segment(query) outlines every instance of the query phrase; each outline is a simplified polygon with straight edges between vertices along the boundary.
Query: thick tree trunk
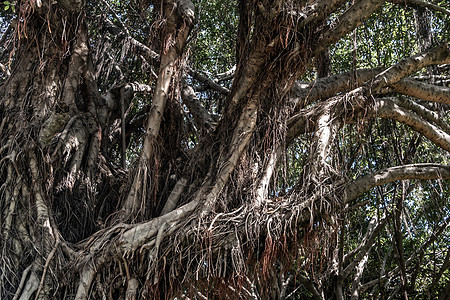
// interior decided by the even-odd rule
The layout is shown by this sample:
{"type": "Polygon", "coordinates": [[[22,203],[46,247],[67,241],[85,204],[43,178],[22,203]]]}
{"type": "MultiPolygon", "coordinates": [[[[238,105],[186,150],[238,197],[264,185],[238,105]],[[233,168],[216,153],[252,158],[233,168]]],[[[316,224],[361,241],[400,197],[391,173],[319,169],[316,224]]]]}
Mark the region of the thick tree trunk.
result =
{"type": "Polygon", "coordinates": [[[1,187],[2,235],[1,241],[2,257],[0,282],[2,289],[1,295],[7,298],[27,299],[32,296],[41,299],[52,299],[62,279],[61,275],[73,252],[66,242],[79,240],[93,233],[97,229],[92,214],[96,205],[93,186],[101,175],[99,171],[99,159],[100,125],[97,108],[101,107],[92,72],[87,31],[81,12],[81,3],[75,1],[62,4],[36,3],[24,0],[20,5],[20,15],[28,16],[15,25],[20,41],[15,66],[6,83],[0,87],[1,137],[2,148],[1,173],[2,183],[1,187]],[[63,32],[62,23],[67,24],[63,32]]]}
{"type": "MultiPolygon", "coordinates": [[[[159,63],[159,71],[148,113],[139,161],[127,171],[108,162],[106,156],[113,116],[120,116],[122,160],[126,152],[126,109],[134,92],[151,91],[150,86],[130,83],[114,86],[102,96],[97,86],[82,1],[28,1],[20,1],[19,14],[23,17],[16,26],[19,43],[11,76],[0,88],[0,190],[1,228],[0,297],[22,299],[152,298],[178,296],[191,288],[201,298],[202,286],[224,286],[224,279],[237,282],[223,289],[236,293],[240,287],[252,298],[265,297],[255,289],[268,290],[263,279],[277,277],[276,268],[280,266],[279,290],[269,289],[280,297],[287,297],[287,287],[294,277],[281,267],[295,260],[299,281],[317,300],[332,294],[339,299],[346,299],[344,284],[353,273],[352,300],[375,283],[361,283],[371,247],[389,217],[372,219],[361,244],[348,254],[344,254],[345,228],[336,221],[357,198],[374,187],[397,180],[450,178],[450,167],[437,164],[414,164],[388,168],[351,180],[333,164],[335,140],[345,124],[373,118],[388,118],[404,123],[443,149],[450,151],[449,127],[431,111],[416,103],[389,98],[373,98],[388,89],[433,101],[448,103],[448,90],[403,79],[407,75],[430,65],[450,62],[449,47],[445,45],[405,60],[388,69],[359,70],[349,74],[320,78],[313,84],[293,83],[305,72],[315,56],[326,53],[327,47],[358,26],[385,2],[380,0],[358,1],[343,14],[336,26],[328,28],[324,19],[346,2],[341,0],[323,1],[302,6],[296,2],[276,1],[240,1],[241,16],[237,50],[238,62],[231,89],[219,89],[227,97],[223,114],[217,123],[200,104],[186,80],[179,96],[177,87],[181,77],[184,49],[194,22],[194,7],[189,0],[161,1],[161,50],[159,55],[129,36],[130,42],[155,63],[159,63]],[[324,222],[333,228],[339,248],[336,253],[335,284],[327,288],[297,258],[318,253],[309,239],[324,222]],[[300,179],[291,189],[270,196],[270,186],[287,146],[303,133],[311,134],[300,179]],[[181,125],[179,97],[191,111],[195,121],[203,126],[202,139],[195,148],[182,151],[178,137],[181,125]],[[306,253],[286,254],[292,248],[296,253],[301,243],[309,245],[306,253]],[[353,87],[346,79],[354,74],[358,75],[353,87]]],[[[401,252],[401,268],[390,273],[400,274],[406,292],[406,270],[410,262],[401,252]]],[[[401,226],[400,213],[395,216],[397,231],[401,226]]],[[[109,23],[108,30],[121,30],[109,23]]],[[[328,75],[328,66],[319,76],[328,75]]]]}

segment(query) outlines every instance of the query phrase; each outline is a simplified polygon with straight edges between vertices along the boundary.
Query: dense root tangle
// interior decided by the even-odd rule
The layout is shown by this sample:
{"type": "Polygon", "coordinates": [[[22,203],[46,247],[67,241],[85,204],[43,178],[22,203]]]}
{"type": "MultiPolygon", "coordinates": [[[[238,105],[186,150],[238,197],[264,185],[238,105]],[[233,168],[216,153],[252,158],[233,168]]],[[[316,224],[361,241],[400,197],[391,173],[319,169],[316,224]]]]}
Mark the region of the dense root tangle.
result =
{"type": "MultiPolygon", "coordinates": [[[[410,270],[432,260],[424,254],[448,230],[449,219],[442,216],[447,204],[434,199],[449,192],[440,181],[427,191],[418,180],[449,180],[450,167],[427,160],[443,161],[450,150],[450,128],[444,108],[450,104],[449,88],[411,76],[424,68],[448,71],[450,51],[446,43],[414,55],[384,68],[362,69],[329,76],[328,48],[369,19],[385,2],[380,0],[361,0],[351,4],[341,0],[296,1],[266,0],[239,1],[239,15],[234,68],[219,74],[200,71],[194,54],[202,28],[193,3],[188,0],[146,1],[117,2],[103,1],[17,1],[17,21],[9,35],[12,42],[11,72],[0,77],[0,299],[136,299],[228,297],[285,299],[300,291],[317,299],[357,297],[382,288],[395,295],[394,282],[401,282],[400,291],[406,294],[410,270]],[[402,223],[413,224],[407,208],[410,190],[416,187],[429,198],[422,201],[443,222],[434,222],[433,233],[420,235],[413,250],[403,247],[402,223]],[[395,125],[406,135],[392,144],[382,140],[395,125]],[[378,275],[367,274],[375,260],[384,266],[378,275]],[[418,157],[423,140],[431,156],[418,157]],[[373,258],[373,247],[387,258],[373,258]],[[319,77],[308,83],[299,80],[319,77]],[[115,9],[125,7],[119,15],[115,9]],[[361,158],[367,166],[358,165],[361,158]]],[[[438,290],[446,273],[450,254],[442,252],[434,255],[440,271],[435,270],[429,290],[438,290]]]]}

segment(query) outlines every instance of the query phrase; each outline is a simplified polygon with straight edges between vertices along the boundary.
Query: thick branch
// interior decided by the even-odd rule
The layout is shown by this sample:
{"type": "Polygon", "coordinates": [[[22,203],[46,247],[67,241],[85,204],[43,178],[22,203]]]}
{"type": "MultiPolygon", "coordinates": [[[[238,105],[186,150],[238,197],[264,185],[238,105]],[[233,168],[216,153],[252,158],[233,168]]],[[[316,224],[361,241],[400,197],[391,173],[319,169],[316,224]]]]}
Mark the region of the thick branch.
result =
{"type": "Polygon", "coordinates": [[[182,177],[176,184],[168,198],[161,212],[161,216],[166,214],[176,208],[178,201],[181,196],[182,193],[188,182],[187,178],[182,177]]]}
{"type": "Polygon", "coordinates": [[[133,179],[133,183],[127,197],[123,207],[123,211],[126,217],[130,217],[140,209],[142,200],[146,198],[146,186],[148,170],[147,165],[156,154],[155,143],[158,138],[164,111],[168,97],[170,85],[176,71],[176,65],[183,52],[190,29],[193,24],[193,7],[191,1],[182,1],[180,0],[175,3],[170,1],[165,2],[164,9],[167,19],[167,37],[166,44],[167,50],[162,56],[156,87],[149,114],[146,129],[146,136],[143,143],[138,169],[133,179]],[[184,18],[179,18],[174,10],[176,7],[184,18]],[[177,29],[181,26],[180,30],[177,29]]]}
{"type": "Polygon", "coordinates": [[[337,22],[337,25],[323,32],[321,38],[317,41],[317,46],[314,50],[313,54],[316,55],[331,45],[335,43],[348,33],[362,24],[366,20],[376,11],[382,6],[385,0],[362,0],[357,2],[351,7],[341,16],[337,22]]]}
{"type": "Polygon", "coordinates": [[[409,126],[414,130],[424,135],[433,142],[440,147],[450,152],[450,135],[445,132],[436,126],[428,122],[414,113],[397,105],[391,100],[387,98],[383,98],[381,99],[377,99],[374,110],[376,116],[382,118],[393,119],[409,126]]]}
{"type": "Polygon", "coordinates": [[[407,95],[427,101],[431,101],[436,102],[448,104],[450,105],[450,88],[443,86],[438,86],[420,82],[413,79],[405,78],[398,82],[392,85],[392,86],[396,92],[407,95]]]}
{"type": "MultiPolygon", "coordinates": [[[[360,95],[367,97],[387,86],[395,84],[408,74],[413,73],[429,65],[447,63],[450,59],[450,50],[448,44],[443,44],[431,50],[411,57],[403,60],[375,76],[372,81],[368,81],[362,86],[353,90],[337,101],[334,99],[328,100],[337,103],[351,99],[358,101],[360,95]]],[[[450,145],[442,144],[442,140],[447,140],[447,138],[443,139],[440,135],[441,130],[431,125],[431,127],[418,118],[413,118],[414,116],[407,112],[406,117],[399,113],[399,110],[395,110],[391,106],[390,111],[386,106],[382,107],[385,102],[378,102],[379,106],[376,110],[379,116],[389,118],[396,118],[396,120],[406,123],[414,129],[424,134],[435,142],[441,143],[439,145],[445,149],[449,149],[450,145]]],[[[322,104],[321,107],[309,109],[299,113],[289,119],[287,123],[289,128],[287,135],[287,140],[290,141],[297,136],[307,131],[309,122],[318,120],[323,112],[323,108],[331,104],[322,104]]],[[[346,76],[344,74],[343,81],[336,87],[346,88],[345,80],[346,76]]],[[[325,87],[323,95],[331,93],[332,92],[325,87]]],[[[305,87],[302,97],[305,97],[307,87],[305,87]]],[[[355,107],[359,107],[359,103],[354,103],[355,107]]],[[[370,73],[365,75],[370,77],[370,73]]],[[[322,90],[319,86],[318,91],[322,90]]]]}
{"type": "Polygon", "coordinates": [[[389,0],[389,2],[402,5],[409,5],[423,7],[429,8],[429,9],[441,12],[445,14],[450,15],[450,10],[444,8],[432,3],[419,0],[389,0]]]}
{"type": "Polygon", "coordinates": [[[404,98],[388,98],[396,104],[407,109],[411,110],[425,119],[433,122],[442,128],[446,133],[450,135],[450,124],[440,118],[439,114],[411,100],[404,98]]]}
{"type": "Polygon", "coordinates": [[[381,68],[367,69],[362,69],[338,74],[326,77],[320,78],[310,83],[298,82],[295,83],[291,91],[291,97],[290,101],[296,108],[303,107],[311,103],[320,99],[327,98],[354,88],[371,79],[385,68],[379,67],[381,68]]]}
{"type": "Polygon", "coordinates": [[[305,8],[303,9],[302,14],[306,15],[306,18],[301,21],[298,26],[300,28],[304,27],[312,22],[318,23],[322,21],[327,18],[330,14],[334,12],[342,5],[347,1],[344,0],[317,0],[310,4],[307,4],[305,8]]]}
{"type": "Polygon", "coordinates": [[[187,106],[194,119],[197,126],[204,129],[209,130],[213,127],[214,121],[208,110],[204,108],[201,104],[192,87],[188,86],[189,85],[184,85],[181,96],[184,104],[187,106]]]}
{"type": "Polygon", "coordinates": [[[373,81],[367,84],[367,88],[373,92],[378,91],[382,88],[396,83],[409,74],[416,72],[425,67],[431,65],[449,63],[450,61],[450,50],[448,44],[444,43],[437,47],[426,52],[420,53],[414,56],[404,59],[386,70],[375,77],[373,81]]]}
{"type": "Polygon", "coordinates": [[[344,202],[349,203],[357,199],[361,195],[374,187],[386,184],[393,181],[411,179],[429,180],[436,179],[450,179],[450,167],[448,166],[436,164],[412,164],[410,165],[406,165],[384,169],[377,172],[360,177],[347,185],[344,195],[344,202]]]}

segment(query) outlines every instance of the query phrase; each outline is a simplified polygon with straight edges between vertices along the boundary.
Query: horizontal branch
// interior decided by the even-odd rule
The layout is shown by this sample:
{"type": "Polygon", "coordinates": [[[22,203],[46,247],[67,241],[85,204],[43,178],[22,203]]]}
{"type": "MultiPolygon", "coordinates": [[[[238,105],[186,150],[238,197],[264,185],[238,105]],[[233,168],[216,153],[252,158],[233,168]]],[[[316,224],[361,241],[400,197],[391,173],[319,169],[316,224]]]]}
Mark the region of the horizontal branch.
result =
{"type": "Polygon", "coordinates": [[[230,91],[226,88],[220,85],[211,79],[194,70],[190,68],[188,68],[188,73],[194,78],[207,85],[214,90],[220,92],[221,94],[228,95],[230,91]]]}
{"type": "Polygon", "coordinates": [[[409,78],[405,78],[392,85],[395,91],[399,93],[417,98],[427,101],[437,102],[441,103],[450,104],[450,88],[443,86],[439,86],[425,83],[409,78]]]}
{"type": "Polygon", "coordinates": [[[413,164],[409,165],[406,165],[388,168],[361,177],[349,183],[345,189],[344,196],[344,203],[349,203],[357,199],[361,195],[374,187],[386,184],[397,180],[418,179],[422,180],[443,179],[450,179],[450,166],[435,164],[413,164]]]}
{"type": "Polygon", "coordinates": [[[390,0],[388,1],[395,4],[416,6],[430,8],[428,9],[433,10],[441,12],[445,14],[450,15],[450,10],[444,8],[432,3],[419,0],[390,0]]]}
{"type": "Polygon", "coordinates": [[[291,97],[290,101],[296,108],[303,107],[317,100],[331,97],[339,93],[345,92],[352,89],[373,78],[380,72],[384,70],[384,68],[380,67],[379,68],[369,69],[361,69],[324,77],[308,83],[302,82],[298,82],[294,83],[291,93],[291,97]]]}

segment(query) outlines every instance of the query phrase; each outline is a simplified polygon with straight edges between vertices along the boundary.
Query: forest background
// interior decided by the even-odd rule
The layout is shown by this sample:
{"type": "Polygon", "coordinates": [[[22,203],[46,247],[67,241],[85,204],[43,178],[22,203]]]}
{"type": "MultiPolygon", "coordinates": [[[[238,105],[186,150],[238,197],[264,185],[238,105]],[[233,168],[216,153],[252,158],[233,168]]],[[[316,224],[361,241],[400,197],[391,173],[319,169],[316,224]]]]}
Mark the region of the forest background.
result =
{"type": "Polygon", "coordinates": [[[395,0],[300,0],[165,0],[14,0],[0,2],[0,299],[217,299],[448,299],[450,295],[450,184],[450,47],[450,5],[447,1],[395,0]]]}

